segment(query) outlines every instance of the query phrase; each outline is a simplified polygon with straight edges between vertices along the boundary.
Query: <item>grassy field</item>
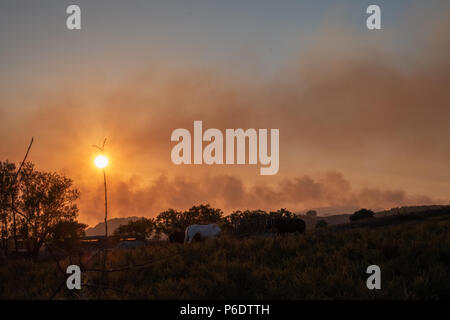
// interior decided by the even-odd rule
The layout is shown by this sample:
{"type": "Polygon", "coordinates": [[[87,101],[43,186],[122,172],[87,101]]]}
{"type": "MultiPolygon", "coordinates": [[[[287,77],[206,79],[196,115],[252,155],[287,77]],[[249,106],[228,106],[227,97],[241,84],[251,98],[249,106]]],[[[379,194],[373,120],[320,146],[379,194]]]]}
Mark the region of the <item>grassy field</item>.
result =
{"type": "MultiPolygon", "coordinates": [[[[108,253],[108,269],[117,269],[125,266],[147,264],[141,267],[108,273],[107,290],[96,287],[102,281],[100,272],[83,273],[82,290],[74,292],[63,289],[55,295],[57,299],[286,299],[450,299],[450,215],[445,214],[380,226],[361,225],[355,228],[329,228],[320,232],[310,232],[305,235],[292,235],[270,238],[259,236],[244,238],[225,236],[218,239],[189,245],[162,243],[154,243],[144,248],[132,249],[119,249],[108,253]],[[366,268],[373,264],[380,266],[382,289],[370,291],[366,286],[366,268]]],[[[4,299],[48,299],[64,278],[55,261],[15,260],[0,264],[0,297],[4,299]]],[[[88,269],[102,268],[102,257],[94,258],[88,269]]],[[[71,263],[76,264],[77,258],[67,258],[60,262],[63,269],[71,263]]]]}

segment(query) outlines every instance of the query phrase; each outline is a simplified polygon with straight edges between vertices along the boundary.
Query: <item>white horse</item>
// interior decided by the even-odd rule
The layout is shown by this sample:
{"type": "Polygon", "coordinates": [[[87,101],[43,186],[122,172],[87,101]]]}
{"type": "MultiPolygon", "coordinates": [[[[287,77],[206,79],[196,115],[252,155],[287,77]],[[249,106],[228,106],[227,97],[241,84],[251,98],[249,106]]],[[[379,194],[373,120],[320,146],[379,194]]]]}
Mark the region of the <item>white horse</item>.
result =
{"type": "Polygon", "coordinates": [[[220,227],[216,224],[212,224],[204,225],[195,224],[188,226],[185,231],[185,236],[184,243],[191,243],[194,238],[197,234],[203,239],[207,238],[211,238],[215,237],[219,235],[221,231],[220,227]]]}

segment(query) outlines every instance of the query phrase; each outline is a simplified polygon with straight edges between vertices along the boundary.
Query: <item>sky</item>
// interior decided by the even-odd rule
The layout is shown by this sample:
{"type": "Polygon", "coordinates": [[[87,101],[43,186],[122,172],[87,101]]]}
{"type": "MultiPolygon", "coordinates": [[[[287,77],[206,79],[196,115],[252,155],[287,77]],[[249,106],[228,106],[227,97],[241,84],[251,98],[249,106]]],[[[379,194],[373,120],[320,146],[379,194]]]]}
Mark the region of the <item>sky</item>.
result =
{"type": "Polygon", "coordinates": [[[69,176],[80,191],[80,220],[91,225],[101,220],[103,213],[102,174],[93,164],[96,151],[91,144],[100,144],[106,136],[110,164],[107,169],[111,217],[142,216],[151,217],[168,208],[186,209],[196,204],[208,202],[228,213],[237,209],[278,209],[282,207],[295,211],[313,208],[346,206],[376,208],[450,202],[450,91],[450,6],[447,1],[267,1],[263,0],[193,1],[62,1],[0,0],[0,160],[20,161],[32,136],[36,139],[29,158],[39,170],[55,171],[69,176]],[[276,176],[260,176],[258,166],[247,165],[177,166],[171,162],[171,132],[180,127],[193,132],[193,120],[202,120],[204,128],[278,128],[280,132],[280,170],[276,176]],[[366,26],[368,4],[379,4],[382,14],[382,30],[370,31],[366,26]],[[66,30],[66,7],[71,4],[80,5],[82,30],[66,30]]]}

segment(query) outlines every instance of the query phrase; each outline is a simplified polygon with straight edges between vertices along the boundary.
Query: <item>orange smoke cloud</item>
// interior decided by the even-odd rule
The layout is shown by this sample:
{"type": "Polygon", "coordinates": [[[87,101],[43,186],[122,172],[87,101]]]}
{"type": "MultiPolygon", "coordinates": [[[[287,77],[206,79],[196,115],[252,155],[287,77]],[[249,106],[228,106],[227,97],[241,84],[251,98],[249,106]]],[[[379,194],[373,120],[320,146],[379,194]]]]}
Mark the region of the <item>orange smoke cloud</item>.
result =
{"type": "Polygon", "coordinates": [[[186,67],[184,71],[174,70],[169,61],[146,68],[134,77],[124,76],[122,83],[111,85],[100,73],[67,77],[63,72],[60,76],[62,84],[50,82],[39,91],[19,87],[12,93],[0,87],[0,153],[3,159],[19,160],[30,137],[37,139],[29,157],[40,169],[61,171],[71,177],[81,189],[81,220],[92,224],[102,218],[102,188],[100,172],[91,165],[95,150],[90,146],[108,138],[107,150],[111,161],[108,172],[112,216],[152,215],[170,207],[186,208],[196,203],[208,202],[225,210],[252,208],[267,209],[285,207],[296,210],[312,207],[350,205],[376,208],[410,204],[427,204],[438,199],[449,200],[450,162],[450,91],[446,88],[450,82],[450,30],[445,24],[427,28],[426,36],[413,38],[415,52],[410,52],[409,61],[402,61],[401,52],[376,47],[379,38],[369,38],[347,33],[344,28],[335,34],[317,34],[300,60],[288,61],[278,74],[262,79],[237,76],[211,68],[202,70],[186,67]],[[170,160],[170,133],[177,128],[192,128],[193,120],[202,120],[206,128],[280,128],[280,173],[270,179],[259,177],[255,167],[175,166],[170,160]]]}
{"type": "MultiPolygon", "coordinates": [[[[169,208],[186,209],[196,204],[209,203],[213,206],[223,209],[226,213],[240,209],[261,209],[270,210],[284,207],[296,211],[319,207],[325,207],[344,206],[348,207],[389,208],[404,205],[433,204],[437,201],[429,197],[409,195],[404,190],[382,190],[375,188],[353,189],[349,181],[339,172],[328,172],[315,179],[307,175],[291,178],[287,178],[274,185],[259,183],[249,185],[237,176],[225,175],[196,177],[176,176],[172,178],[162,175],[149,185],[139,188],[139,179],[135,177],[127,181],[112,181],[109,188],[110,200],[110,213],[115,217],[140,216],[154,216],[158,213],[169,208]]],[[[100,185],[93,193],[92,188],[86,186],[86,190],[89,197],[88,205],[84,207],[84,214],[93,214],[98,220],[101,215],[103,191],[100,185]]]]}

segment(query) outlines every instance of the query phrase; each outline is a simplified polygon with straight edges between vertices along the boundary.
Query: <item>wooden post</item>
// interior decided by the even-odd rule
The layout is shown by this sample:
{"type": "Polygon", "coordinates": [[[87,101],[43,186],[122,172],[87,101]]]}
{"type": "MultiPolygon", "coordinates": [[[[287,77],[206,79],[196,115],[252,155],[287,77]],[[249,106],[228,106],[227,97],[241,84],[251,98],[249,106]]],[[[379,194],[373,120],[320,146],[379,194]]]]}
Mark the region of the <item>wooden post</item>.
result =
{"type": "MultiPolygon", "coordinates": [[[[107,223],[108,215],[107,196],[107,192],[106,171],[104,167],[103,169],[104,185],[104,190],[105,194],[104,196],[105,202],[104,200],[105,206],[105,216],[104,220],[105,224],[105,239],[103,247],[103,264],[102,281],[101,279],[102,285],[104,284],[107,285],[108,281],[108,273],[106,272],[107,264],[108,244],[109,246],[108,237],[108,221],[107,223]]],[[[105,137],[102,147],[101,147],[94,145],[92,146],[94,147],[101,151],[102,155],[104,152],[104,150],[106,142],[106,138],[105,137]]],[[[106,295],[105,290],[103,290],[105,295],[106,298],[106,295]]]]}
{"type": "Polygon", "coordinates": [[[103,169],[104,182],[105,200],[105,219],[104,217],[105,225],[105,236],[106,242],[108,239],[108,229],[107,220],[108,216],[107,199],[107,192],[106,175],[104,167],[103,169]]]}

